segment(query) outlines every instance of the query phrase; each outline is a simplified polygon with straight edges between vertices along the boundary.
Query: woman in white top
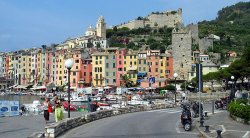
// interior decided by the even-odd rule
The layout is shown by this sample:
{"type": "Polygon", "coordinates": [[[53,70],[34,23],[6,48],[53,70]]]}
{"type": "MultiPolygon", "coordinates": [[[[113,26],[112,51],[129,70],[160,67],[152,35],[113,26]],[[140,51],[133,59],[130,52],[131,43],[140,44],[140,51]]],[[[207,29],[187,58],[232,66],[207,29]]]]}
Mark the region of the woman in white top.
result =
{"type": "Polygon", "coordinates": [[[44,105],[43,108],[44,112],[44,116],[46,123],[49,121],[49,116],[48,107],[50,103],[49,102],[48,98],[45,98],[44,104],[42,105],[44,105]]]}

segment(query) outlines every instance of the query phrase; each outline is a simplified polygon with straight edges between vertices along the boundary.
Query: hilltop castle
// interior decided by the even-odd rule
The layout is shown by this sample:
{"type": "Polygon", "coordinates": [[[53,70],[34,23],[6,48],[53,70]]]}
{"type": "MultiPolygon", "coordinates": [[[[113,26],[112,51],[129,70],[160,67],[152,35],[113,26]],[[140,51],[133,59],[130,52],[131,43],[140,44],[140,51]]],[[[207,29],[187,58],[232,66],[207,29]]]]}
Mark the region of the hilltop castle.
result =
{"type": "Polygon", "coordinates": [[[143,28],[147,26],[152,27],[163,27],[165,26],[170,27],[174,27],[179,24],[182,24],[182,10],[180,7],[177,11],[173,11],[157,12],[153,12],[147,16],[143,18],[144,17],[139,17],[136,19],[120,25],[117,25],[117,28],[121,28],[126,27],[130,29],[132,29],[143,28]]]}

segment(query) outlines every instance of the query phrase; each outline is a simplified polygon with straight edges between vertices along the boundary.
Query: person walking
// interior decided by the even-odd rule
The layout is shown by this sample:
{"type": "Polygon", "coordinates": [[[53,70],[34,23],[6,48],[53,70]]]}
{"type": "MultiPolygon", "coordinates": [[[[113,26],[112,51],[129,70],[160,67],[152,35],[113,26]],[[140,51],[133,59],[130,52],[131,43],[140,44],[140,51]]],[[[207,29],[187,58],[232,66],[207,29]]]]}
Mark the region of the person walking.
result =
{"type": "Polygon", "coordinates": [[[54,98],[55,106],[54,104],[55,108],[54,106],[55,110],[55,121],[57,122],[61,120],[63,120],[64,117],[62,107],[61,101],[59,100],[57,96],[54,98]]]}
{"type": "Polygon", "coordinates": [[[43,104],[44,115],[45,121],[47,124],[49,120],[49,113],[48,108],[50,104],[49,100],[47,99],[49,98],[45,98],[45,100],[43,104]]]}

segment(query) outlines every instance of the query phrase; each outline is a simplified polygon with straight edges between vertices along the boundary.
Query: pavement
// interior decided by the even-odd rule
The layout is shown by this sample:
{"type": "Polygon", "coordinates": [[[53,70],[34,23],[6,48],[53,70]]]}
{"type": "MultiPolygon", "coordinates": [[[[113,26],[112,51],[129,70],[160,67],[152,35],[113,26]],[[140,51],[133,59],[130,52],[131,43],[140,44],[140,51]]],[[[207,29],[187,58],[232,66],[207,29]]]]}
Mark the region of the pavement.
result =
{"type": "MultiPolygon", "coordinates": [[[[0,137],[3,138],[26,138],[31,135],[35,132],[44,132],[45,130],[45,126],[46,124],[43,115],[31,115],[27,116],[23,116],[7,117],[0,117],[0,137]]],[[[75,117],[86,113],[88,112],[71,112],[71,117],[75,117]]],[[[55,122],[54,115],[55,114],[50,114],[50,121],[47,123],[51,123],[55,122]]],[[[67,113],[66,114],[65,112],[64,117],[67,117],[67,113]]]]}
{"type": "Polygon", "coordinates": [[[214,115],[211,114],[211,112],[209,113],[207,119],[205,116],[204,125],[204,126],[209,125],[209,130],[211,131],[207,133],[203,131],[205,131],[205,127],[199,127],[200,123],[197,123],[196,127],[203,135],[204,136],[208,138],[213,138],[217,136],[217,134],[216,130],[221,130],[221,136],[224,138],[250,138],[250,125],[240,123],[230,118],[229,113],[225,110],[216,110],[214,115]]]}

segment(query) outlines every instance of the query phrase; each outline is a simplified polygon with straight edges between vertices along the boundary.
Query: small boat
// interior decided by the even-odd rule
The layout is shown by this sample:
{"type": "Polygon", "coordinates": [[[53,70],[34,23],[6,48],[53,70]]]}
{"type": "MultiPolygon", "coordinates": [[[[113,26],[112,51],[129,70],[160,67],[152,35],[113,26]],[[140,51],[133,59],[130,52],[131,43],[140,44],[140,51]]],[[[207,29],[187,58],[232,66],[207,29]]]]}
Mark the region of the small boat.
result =
{"type": "Polygon", "coordinates": [[[28,112],[31,112],[35,114],[39,114],[42,113],[43,109],[43,105],[41,104],[39,100],[34,100],[32,104],[24,104],[25,107],[28,112]]]}
{"type": "Polygon", "coordinates": [[[111,94],[110,94],[106,96],[107,100],[110,101],[116,101],[117,99],[117,97],[115,95],[111,94]]]}
{"type": "Polygon", "coordinates": [[[112,110],[112,107],[108,106],[101,106],[97,108],[97,111],[108,110],[112,110]]]}

